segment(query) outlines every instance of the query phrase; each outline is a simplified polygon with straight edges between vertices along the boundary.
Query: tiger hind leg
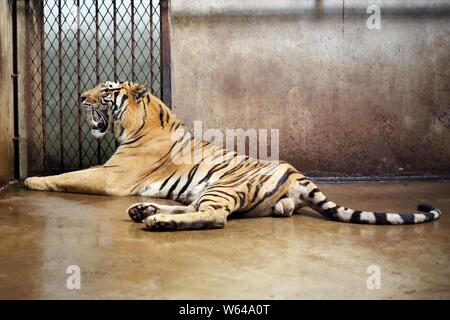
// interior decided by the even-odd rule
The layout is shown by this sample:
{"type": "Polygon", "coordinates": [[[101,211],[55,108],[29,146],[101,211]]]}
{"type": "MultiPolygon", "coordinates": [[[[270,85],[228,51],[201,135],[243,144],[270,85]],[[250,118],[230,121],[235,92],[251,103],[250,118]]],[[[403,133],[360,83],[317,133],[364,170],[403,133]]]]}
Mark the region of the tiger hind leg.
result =
{"type": "Polygon", "coordinates": [[[195,208],[190,206],[164,205],[153,203],[137,203],[130,206],[127,210],[128,214],[133,221],[139,223],[143,222],[146,218],[152,215],[159,214],[179,214],[191,212],[195,212],[195,208]]]}
{"type": "Polygon", "coordinates": [[[296,208],[296,207],[295,203],[293,199],[289,197],[287,197],[280,199],[272,208],[273,210],[272,215],[275,217],[290,217],[293,213],[296,208]]]}
{"type": "Polygon", "coordinates": [[[304,186],[299,184],[298,180],[303,178],[303,176],[299,176],[301,177],[296,177],[291,181],[289,185],[288,192],[281,198],[272,206],[272,216],[277,217],[289,217],[297,210],[303,207],[307,204],[303,199],[301,195],[304,190],[304,186]]]}

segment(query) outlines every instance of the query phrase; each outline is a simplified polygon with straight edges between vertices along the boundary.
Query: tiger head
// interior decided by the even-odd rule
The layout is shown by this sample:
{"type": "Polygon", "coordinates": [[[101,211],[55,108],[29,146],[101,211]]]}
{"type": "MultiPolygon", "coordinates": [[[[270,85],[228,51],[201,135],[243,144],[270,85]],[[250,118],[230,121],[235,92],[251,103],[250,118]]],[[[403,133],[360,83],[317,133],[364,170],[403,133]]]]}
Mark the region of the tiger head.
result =
{"type": "MultiPolygon", "coordinates": [[[[97,138],[101,138],[110,130],[114,131],[114,127],[123,127],[124,118],[130,115],[131,111],[126,112],[127,108],[131,101],[138,102],[143,96],[149,92],[148,88],[141,84],[130,82],[118,82],[106,81],[99,84],[95,87],[82,93],[81,98],[84,108],[86,112],[91,129],[91,134],[97,138]]],[[[118,133],[114,132],[117,138],[118,133]]]]}

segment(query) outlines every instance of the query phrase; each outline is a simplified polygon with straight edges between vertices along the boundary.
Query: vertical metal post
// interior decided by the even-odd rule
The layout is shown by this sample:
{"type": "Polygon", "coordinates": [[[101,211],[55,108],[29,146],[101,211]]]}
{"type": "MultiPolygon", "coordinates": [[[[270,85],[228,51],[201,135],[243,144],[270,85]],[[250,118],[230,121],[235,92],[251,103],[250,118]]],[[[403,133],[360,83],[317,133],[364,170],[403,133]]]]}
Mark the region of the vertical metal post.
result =
{"type": "Polygon", "coordinates": [[[153,18],[153,14],[154,10],[153,6],[153,2],[154,1],[150,0],[150,48],[150,83],[152,94],[154,94],[153,90],[153,86],[155,81],[153,69],[154,60],[153,56],[154,42],[153,33],[154,35],[153,18]]]}
{"type": "Polygon", "coordinates": [[[95,35],[95,40],[96,44],[95,49],[95,64],[96,80],[96,84],[98,84],[100,80],[99,79],[99,17],[99,9],[98,0],[95,0],[95,24],[96,28],[95,35]]]}
{"type": "MultiPolygon", "coordinates": [[[[116,0],[113,0],[113,32],[114,46],[113,51],[114,59],[113,63],[114,77],[114,81],[116,82],[118,81],[117,70],[118,61],[117,54],[118,41],[117,40],[117,7],[116,0]]],[[[115,140],[115,146],[117,149],[118,145],[118,144],[117,140],[115,140]]]]}
{"type": "Polygon", "coordinates": [[[58,87],[59,91],[59,110],[60,142],[60,168],[64,168],[64,143],[63,145],[64,137],[64,130],[63,97],[63,76],[62,53],[62,9],[61,0],[58,0],[58,59],[59,81],[58,87]]]}
{"type": "Polygon", "coordinates": [[[81,72],[80,68],[81,62],[80,52],[81,48],[80,42],[81,44],[80,21],[80,0],[76,0],[77,12],[77,22],[76,20],[77,28],[77,35],[76,33],[77,41],[77,53],[76,51],[77,57],[77,100],[78,112],[77,116],[78,132],[78,142],[79,168],[82,169],[82,135],[81,116],[82,118],[81,109],[82,108],[80,99],[81,91],[81,72]]]}
{"type": "MultiPolygon", "coordinates": [[[[99,70],[100,63],[99,56],[99,5],[98,0],[95,0],[95,15],[96,33],[95,37],[96,45],[96,53],[95,51],[96,59],[95,69],[96,71],[96,84],[100,83],[99,70]]],[[[97,156],[98,164],[100,164],[101,160],[101,145],[100,141],[97,140],[97,156]]]]}
{"type": "Polygon", "coordinates": [[[117,49],[118,45],[117,40],[117,11],[116,0],[113,0],[113,57],[113,65],[114,79],[115,83],[118,79],[117,74],[117,66],[118,62],[117,53],[117,49]]]}
{"type": "Polygon", "coordinates": [[[135,11],[134,0],[131,0],[131,61],[132,81],[135,82],[136,80],[135,66],[136,62],[135,52],[136,48],[135,33],[135,28],[136,30],[134,17],[135,11]]]}
{"type": "Polygon", "coordinates": [[[19,122],[18,95],[18,67],[17,44],[18,39],[17,34],[17,5],[16,1],[12,1],[12,40],[13,62],[13,72],[12,76],[13,84],[13,119],[14,129],[13,127],[14,135],[13,141],[14,151],[14,173],[15,179],[20,179],[19,144],[19,122]]]}
{"type": "Polygon", "coordinates": [[[96,80],[96,84],[100,83],[99,82],[99,17],[98,19],[99,13],[98,0],[95,0],[95,48],[95,66],[96,80]]]}
{"type": "Polygon", "coordinates": [[[169,0],[161,0],[160,5],[160,10],[161,14],[160,19],[160,25],[161,57],[161,74],[162,94],[161,92],[162,99],[165,103],[165,104],[171,108],[171,68],[170,45],[170,29],[169,6],[169,0]]]}
{"type": "MultiPolygon", "coordinates": [[[[32,81],[31,68],[31,49],[30,42],[31,22],[30,5],[29,0],[25,0],[25,72],[24,79],[27,79],[24,82],[24,88],[25,96],[24,94],[25,104],[25,115],[27,138],[27,161],[31,160],[31,147],[30,140],[32,126],[31,125],[31,114],[32,110],[31,103],[32,105],[31,85],[32,81]]],[[[28,168],[27,174],[31,173],[30,172],[30,168],[28,168]]]]}
{"type": "Polygon", "coordinates": [[[40,8],[39,13],[39,17],[40,21],[39,25],[40,41],[40,58],[41,66],[40,64],[41,84],[41,108],[42,116],[41,114],[42,120],[42,135],[43,157],[43,169],[45,170],[47,167],[46,160],[46,156],[45,158],[47,148],[46,147],[46,116],[45,93],[45,48],[44,43],[45,39],[44,26],[44,0],[41,0],[39,7],[40,8]]]}

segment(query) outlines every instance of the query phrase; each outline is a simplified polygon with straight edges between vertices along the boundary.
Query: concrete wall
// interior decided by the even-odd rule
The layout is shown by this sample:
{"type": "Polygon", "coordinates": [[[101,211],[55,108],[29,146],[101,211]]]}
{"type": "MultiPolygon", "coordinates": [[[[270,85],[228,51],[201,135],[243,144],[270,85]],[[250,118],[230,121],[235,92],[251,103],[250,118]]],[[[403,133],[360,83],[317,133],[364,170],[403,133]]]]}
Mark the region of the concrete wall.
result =
{"type": "Polygon", "coordinates": [[[11,19],[9,0],[0,0],[0,87],[0,184],[14,179],[14,155],[13,138],[14,134],[13,119],[13,84],[11,76],[12,72],[12,42],[11,19]]]}
{"type": "Polygon", "coordinates": [[[171,0],[172,39],[172,76],[173,108],[186,123],[192,125],[194,120],[203,120],[208,127],[221,128],[278,128],[280,132],[280,158],[293,163],[299,169],[311,175],[450,174],[450,7],[447,1],[369,1],[359,0],[331,1],[205,0],[201,1],[171,0]],[[370,4],[379,4],[381,8],[381,30],[369,30],[365,22],[369,16],[365,11],[370,4]]]}

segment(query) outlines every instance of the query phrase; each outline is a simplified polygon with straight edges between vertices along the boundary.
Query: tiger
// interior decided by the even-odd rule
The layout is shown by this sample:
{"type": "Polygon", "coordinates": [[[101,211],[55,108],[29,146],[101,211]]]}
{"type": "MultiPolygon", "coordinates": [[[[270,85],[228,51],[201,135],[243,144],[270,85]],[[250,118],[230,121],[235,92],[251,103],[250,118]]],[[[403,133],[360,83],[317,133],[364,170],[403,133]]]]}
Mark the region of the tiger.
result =
{"type": "Polygon", "coordinates": [[[303,207],[309,207],[329,220],[357,224],[392,225],[415,224],[437,220],[442,211],[426,204],[421,204],[417,207],[418,213],[390,213],[354,210],[338,205],[326,197],[312,180],[284,161],[262,160],[221,147],[209,141],[193,136],[169,107],[150,92],[149,87],[139,83],[106,81],[81,94],[81,101],[91,128],[91,134],[97,138],[103,138],[107,132],[112,132],[118,145],[113,155],[102,165],[57,175],[27,178],[24,183],[27,188],[34,190],[69,192],[116,196],[140,196],[176,200],[177,205],[165,205],[153,202],[135,203],[126,210],[129,216],[135,223],[143,223],[146,230],[182,230],[224,228],[231,217],[289,217],[303,207]]]}

